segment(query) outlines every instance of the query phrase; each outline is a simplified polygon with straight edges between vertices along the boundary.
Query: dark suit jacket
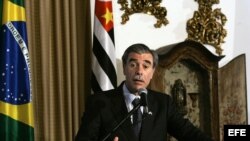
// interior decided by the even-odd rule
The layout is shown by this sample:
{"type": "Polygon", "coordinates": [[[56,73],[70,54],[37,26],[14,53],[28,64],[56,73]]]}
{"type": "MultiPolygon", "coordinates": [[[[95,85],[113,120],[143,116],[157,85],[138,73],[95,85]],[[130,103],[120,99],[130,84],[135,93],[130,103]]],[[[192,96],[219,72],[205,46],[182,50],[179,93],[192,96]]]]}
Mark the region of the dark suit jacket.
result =
{"type": "MultiPolygon", "coordinates": [[[[148,105],[149,109],[152,113],[152,115],[147,116],[142,122],[141,137],[141,141],[166,141],[168,133],[175,137],[180,141],[210,141],[212,140],[198,129],[193,126],[188,120],[183,118],[177,111],[172,100],[168,95],[150,90],[148,90],[148,105]]],[[[122,87],[123,82],[117,89],[111,90],[97,94],[91,95],[87,102],[86,108],[79,131],[78,131],[75,141],[97,141],[101,140],[125,117],[128,113],[124,99],[122,87]]],[[[128,119],[112,134],[108,140],[112,141],[115,136],[119,136],[119,141],[136,141],[135,137],[132,130],[132,124],[130,119],[128,119]]]]}

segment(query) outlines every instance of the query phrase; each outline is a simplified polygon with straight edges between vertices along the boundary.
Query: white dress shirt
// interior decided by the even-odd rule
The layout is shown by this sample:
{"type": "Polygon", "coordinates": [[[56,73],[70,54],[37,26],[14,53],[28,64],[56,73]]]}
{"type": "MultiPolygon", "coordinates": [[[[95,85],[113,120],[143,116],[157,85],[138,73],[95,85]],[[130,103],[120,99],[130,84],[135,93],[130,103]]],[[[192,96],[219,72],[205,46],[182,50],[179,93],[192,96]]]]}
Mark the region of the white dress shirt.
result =
{"type": "MultiPolygon", "coordinates": [[[[129,113],[133,108],[134,107],[132,103],[132,102],[135,98],[139,98],[140,100],[140,96],[137,96],[130,92],[127,88],[125,84],[124,82],[123,88],[123,92],[125,100],[126,106],[128,110],[129,113]]],[[[143,112],[143,106],[140,107],[142,114],[143,112]]],[[[131,121],[133,121],[133,118],[131,114],[131,121]]]]}

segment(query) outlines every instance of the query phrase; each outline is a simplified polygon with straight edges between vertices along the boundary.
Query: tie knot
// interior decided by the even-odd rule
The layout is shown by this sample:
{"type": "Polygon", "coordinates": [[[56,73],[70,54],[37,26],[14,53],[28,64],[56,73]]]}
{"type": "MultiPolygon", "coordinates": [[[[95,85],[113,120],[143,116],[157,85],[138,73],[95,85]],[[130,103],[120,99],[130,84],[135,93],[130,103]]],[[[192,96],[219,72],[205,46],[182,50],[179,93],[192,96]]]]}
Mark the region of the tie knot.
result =
{"type": "Polygon", "coordinates": [[[139,104],[140,103],[140,99],[139,98],[135,98],[132,102],[133,106],[135,106],[139,104]]]}

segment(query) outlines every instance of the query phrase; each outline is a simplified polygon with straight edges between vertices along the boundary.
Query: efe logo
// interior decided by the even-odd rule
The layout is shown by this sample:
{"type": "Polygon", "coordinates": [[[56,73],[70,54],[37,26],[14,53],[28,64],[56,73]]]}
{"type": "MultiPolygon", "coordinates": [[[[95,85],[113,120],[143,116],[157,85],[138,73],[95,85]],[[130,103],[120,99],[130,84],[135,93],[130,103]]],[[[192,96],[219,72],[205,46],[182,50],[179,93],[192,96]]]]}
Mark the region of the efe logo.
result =
{"type": "Polygon", "coordinates": [[[238,139],[240,141],[247,141],[247,138],[250,137],[250,125],[224,125],[224,141],[231,141],[233,138],[233,140],[237,140],[238,139]]]}
{"type": "Polygon", "coordinates": [[[228,136],[246,136],[246,129],[228,129],[228,136]]]}

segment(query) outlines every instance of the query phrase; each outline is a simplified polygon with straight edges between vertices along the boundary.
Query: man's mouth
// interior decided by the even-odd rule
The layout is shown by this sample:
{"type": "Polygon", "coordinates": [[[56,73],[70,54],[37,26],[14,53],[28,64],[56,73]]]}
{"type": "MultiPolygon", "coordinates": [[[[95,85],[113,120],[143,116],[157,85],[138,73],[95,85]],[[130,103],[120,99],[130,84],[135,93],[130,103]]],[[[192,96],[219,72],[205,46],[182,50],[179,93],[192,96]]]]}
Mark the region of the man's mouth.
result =
{"type": "Polygon", "coordinates": [[[142,80],[135,79],[132,81],[139,82],[145,82],[142,80]]]}
{"type": "Polygon", "coordinates": [[[140,75],[136,75],[133,80],[134,81],[140,82],[144,82],[142,76],[140,75]]]}

